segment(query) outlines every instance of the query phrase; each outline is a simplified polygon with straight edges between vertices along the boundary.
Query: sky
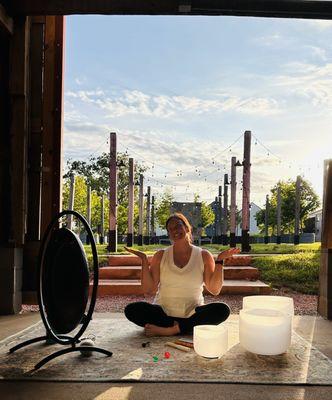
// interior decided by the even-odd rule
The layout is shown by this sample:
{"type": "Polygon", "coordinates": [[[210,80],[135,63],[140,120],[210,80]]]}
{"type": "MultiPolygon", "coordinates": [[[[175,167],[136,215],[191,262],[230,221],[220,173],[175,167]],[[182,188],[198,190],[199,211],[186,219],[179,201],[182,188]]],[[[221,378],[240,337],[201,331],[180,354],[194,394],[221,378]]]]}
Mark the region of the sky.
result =
{"type": "MultiPolygon", "coordinates": [[[[90,16],[66,16],[64,160],[87,160],[109,150],[109,132],[117,132],[118,151],[125,153],[147,168],[144,184],[151,186],[152,193],[158,197],[166,190],[171,190],[176,201],[192,201],[195,193],[204,201],[213,202],[226,173],[230,174],[231,156],[243,161],[243,135],[246,130],[252,131],[251,200],[260,206],[264,204],[266,195],[279,180],[295,179],[298,174],[310,181],[317,194],[322,197],[323,160],[332,157],[332,21],[238,17],[156,16],[90,16]]],[[[242,168],[237,168],[237,203],[241,203],[242,168]]]]}

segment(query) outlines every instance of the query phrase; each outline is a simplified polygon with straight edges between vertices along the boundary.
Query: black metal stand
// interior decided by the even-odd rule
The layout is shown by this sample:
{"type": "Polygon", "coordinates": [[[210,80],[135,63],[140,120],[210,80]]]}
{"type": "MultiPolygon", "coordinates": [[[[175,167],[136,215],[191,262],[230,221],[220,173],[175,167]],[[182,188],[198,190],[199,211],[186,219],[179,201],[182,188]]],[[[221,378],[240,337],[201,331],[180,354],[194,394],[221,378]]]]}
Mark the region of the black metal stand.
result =
{"type": "MultiPolygon", "coordinates": [[[[96,301],[99,275],[98,266],[98,258],[96,246],[92,231],[86,220],[77,211],[67,210],[56,215],[47,228],[42,240],[38,260],[38,301],[41,318],[46,329],[46,335],[27,340],[11,348],[8,352],[12,353],[21,348],[37,342],[45,341],[48,344],[58,344],[70,346],[62,350],[57,351],[47,356],[35,365],[35,371],[51,360],[64,354],[80,351],[93,352],[98,352],[112,357],[113,352],[94,346],[77,346],[92,317],[96,301]],[[84,250],[82,245],[71,231],[66,228],[59,228],[59,219],[68,215],[74,215],[83,225],[87,232],[87,237],[92,250],[93,260],[93,285],[90,303],[87,313],[82,313],[82,301],[85,309],[87,305],[87,298],[80,296],[78,298],[81,303],[77,309],[76,317],[71,324],[66,320],[66,324],[56,323],[51,319],[50,321],[45,304],[45,297],[50,292],[45,289],[44,277],[47,261],[45,261],[45,253],[51,239],[55,237],[54,243],[60,240],[66,243],[71,243],[75,251],[76,256],[78,261],[82,266],[79,272],[83,273],[83,280],[84,290],[79,293],[84,294],[89,292],[89,277],[88,264],[84,250]],[[74,336],[68,336],[60,334],[60,332],[67,333],[74,330],[80,324],[82,325],[74,336]],[[68,330],[68,323],[70,328],[68,330]],[[77,254],[77,248],[79,249],[77,254]],[[87,278],[84,278],[85,274],[87,278]]],[[[112,239],[114,231],[110,231],[110,239],[112,239]]],[[[110,240],[109,245],[117,243],[110,240]]],[[[72,313],[69,317],[73,318],[72,313]]],[[[49,281],[49,275],[46,275],[49,281]]],[[[63,321],[63,316],[60,321],[63,321]]]]}
{"type": "MultiPolygon", "coordinates": [[[[46,335],[38,337],[37,337],[23,342],[9,349],[9,353],[12,353],[21,348],[37,342],[51,340],[50,336],[46,335]]],[[[69,336],[60,335],[59,337],[63,339],[71,339],[71,337],[69,336]]],[[[52,341],[51,345],[52,344],[54,344],[57,342],[52,341]]]]}
{"type": "Polygon", "coordinates": [[[111,357],[113,353],[107,350],[100,348],[92,346],[83,346],[75,347],[74,345],[74,347],[63,349],[49,355],[36,364],[34,368],[36,370],[40,368],[47,363],[53,359],[58,357],[64,354],[80,351],[89,351],[89,352],[93,351],[101,353],[111,357]]]}

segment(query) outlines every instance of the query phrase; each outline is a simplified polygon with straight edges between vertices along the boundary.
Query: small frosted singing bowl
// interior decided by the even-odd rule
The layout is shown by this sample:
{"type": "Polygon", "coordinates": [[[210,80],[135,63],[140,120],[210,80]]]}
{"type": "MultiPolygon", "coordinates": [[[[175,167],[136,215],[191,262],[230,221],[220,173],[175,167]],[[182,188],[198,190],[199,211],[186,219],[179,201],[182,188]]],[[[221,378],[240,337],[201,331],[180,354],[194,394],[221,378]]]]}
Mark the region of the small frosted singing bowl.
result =
{"type": "Polygon", "coordinates": [[[226,326],[220,325],[200,325],[194,327],[194,349],[197,354],[204,357],[209,358],[220,358],[223,354],[227,352],[228,348],[228,330],[226,326]]]}
{"type": "Polygon", "coordinates": [[[249,309],[247,310],[241,310],[239,318],[239,328],[240,344],[247,350],[253,353],[263,355],[277,355],[286,352],[291,343],[292,327],[292,315],[278,310],[266,309],[249,309]]]}
{"type": "Polygon", "coordinates": [[[269,296],[259,295],[257,296],[247,296],[243,298],[243,310],[250,309],[255,309],[259,308],[270,309],[278,310],[289,314],[294,315],[294,303],[292,298],[283,296],[269,296]]]}

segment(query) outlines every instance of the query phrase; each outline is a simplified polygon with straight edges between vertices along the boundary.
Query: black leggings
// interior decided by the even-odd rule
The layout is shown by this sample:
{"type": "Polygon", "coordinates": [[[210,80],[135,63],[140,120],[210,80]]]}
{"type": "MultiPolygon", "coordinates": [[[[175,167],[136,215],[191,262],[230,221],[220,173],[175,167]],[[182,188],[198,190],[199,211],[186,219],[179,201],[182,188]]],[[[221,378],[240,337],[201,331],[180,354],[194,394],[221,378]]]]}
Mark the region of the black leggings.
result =
{"type": "Polygon", "coordinates": [[[180,333],[185,334],[193,334],[193,326],[207,324],[216,325],[226,320],[230,314],[230,310],[227,304],[223,303],[211,303],[196,307],[195,312],[190,318],[181,318],[169,316],[164,312],[161,306],[144,302],[137,302],[126,305],[124,313],[128,320],[143,328],[147,324],[152,324],[161,327],[169,327],[174,326],[174,322],[177,321],[180,329],[180,333]]]}

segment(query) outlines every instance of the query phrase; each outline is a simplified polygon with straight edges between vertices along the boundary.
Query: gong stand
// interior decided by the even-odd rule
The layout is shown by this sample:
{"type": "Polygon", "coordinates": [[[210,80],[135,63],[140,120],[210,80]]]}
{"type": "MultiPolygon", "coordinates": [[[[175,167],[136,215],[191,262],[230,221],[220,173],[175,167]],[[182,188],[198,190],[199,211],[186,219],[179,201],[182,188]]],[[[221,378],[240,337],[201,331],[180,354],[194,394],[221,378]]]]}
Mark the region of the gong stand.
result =
{"type": "Polygon", "coordinates": [[[55,352],[49,355],[36,364],[34,368],[38,369],[51,360],[61,355],[73,352],[98,352],[112,357],[112,352],[95,346],[76,346],[81,342],[83,334],[92,318],[97,295],[99,273],[97,252],[93,234],[89,225],[82,215],[72,210],[66,210],[58,214],[51,222],[46,231],[41,244],[38,260],[38,301],[41,317],[46,330],[46,335],[27,340],[13,347],[8,351],[11,353],[25,346],[42,341],[56,343],[70,347],[55,352]],[[93,255],[93,285],[90,303],[87,313],[85,313],[89,295],[89,270],[88,263],[83,246],[79,238],[70,230],[66,228],[59,228],[59,219],[67,215],[72,215],[82,222],[86,230],[93,255]],[[67,336],[80,324],[82,325],[74,336],[67,336]]]}

